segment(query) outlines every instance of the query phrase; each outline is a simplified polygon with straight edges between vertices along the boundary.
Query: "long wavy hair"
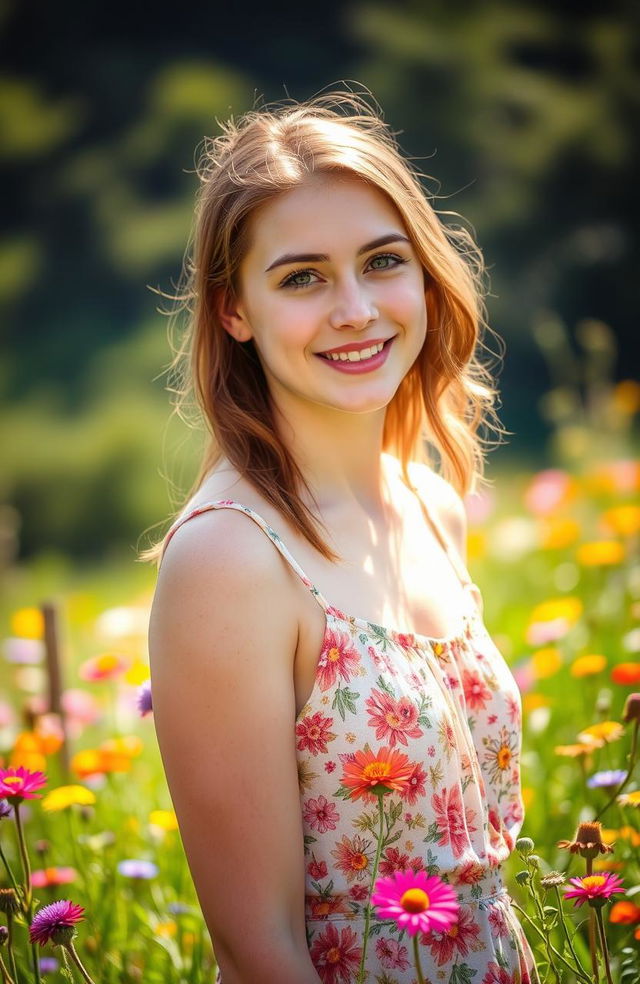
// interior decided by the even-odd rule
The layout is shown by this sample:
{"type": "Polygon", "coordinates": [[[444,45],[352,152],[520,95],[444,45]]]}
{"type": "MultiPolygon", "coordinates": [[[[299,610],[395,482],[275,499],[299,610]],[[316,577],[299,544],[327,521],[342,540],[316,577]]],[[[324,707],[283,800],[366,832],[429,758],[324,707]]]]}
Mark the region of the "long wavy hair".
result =
{"type": "MultiPolygon", "coordinates": [[[[327,559],[338,560],[321,535],[321,523],[300,497],[301,487],[314,499],[295,460],[277,432],[270,392],[252,339],[240,345],[223,329],[217,314],[220,292],[237,297],[239,267],[247,251],[247,221],[254,210],[273,197],[303,184],[309,175],[321,172],[347,172],[373,185],[391,200],[401,217],[423,268],[429,330],[420,354],[387,407],[383,433],[383,450],[399,458],[404,482],[413,487],[407,467],[413,459],[438,469],[461,495],[474,491],[483,478],[487,441],[479,432],[484,426],[505,434],[494,408],[497,394],[490,370],[478,357],[484,331],[489,330],[484,299],[486,270],[480,249],[466,227],[443,223],[435,209],[421,180],[426,177],[404,156],[377,103],[351,91],[332,90],[298,103],[289,99],[250,110],[236,120],[221,122],[219,135],[205,138],[196,169],[199,182],[192,229],[177,294],[162,294],[176,303],[171,318],[187,313],[186,327],[170,365],[176,413],[187,423],[190,407],[207,432],[198,476],[175,514],[175,518],[223,456],[327,559]]],[[[142,561],[160,561],[164,537],[139,555],[142,561]]]]}

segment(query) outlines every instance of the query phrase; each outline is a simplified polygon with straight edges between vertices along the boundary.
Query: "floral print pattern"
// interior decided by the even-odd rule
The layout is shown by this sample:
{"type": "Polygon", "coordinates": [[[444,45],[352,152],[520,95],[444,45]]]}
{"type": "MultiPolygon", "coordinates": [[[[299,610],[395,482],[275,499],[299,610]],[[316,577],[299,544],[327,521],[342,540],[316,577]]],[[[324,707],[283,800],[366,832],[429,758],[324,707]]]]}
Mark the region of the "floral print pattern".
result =
{"type": "Polygon", "coordinates": [[[415,984],[411,939],[392,922],[372,916],[369,901],[373,878],[409,868],[442,878],[454,888],[461,908],[458,923],[447,931],[417,934],[424,974],[434,984],[539,984],[535,961],[504,884],[501,867],[513,849],[524,819],[520,785],[521,701],[515,680],[485,627],[481,607],[471,594],[478,592],[433,516],[432,525],[459,575],[464,596],[459,631],[446,638],[429,638],[384,627],[342,612],[329,605],[295,561],[276,532],[256,512],[230,499],[207,503],[178,520],[170,530],[164,546],[181,523],[208,508],[241,509],[263,529],[325,610],[326,628],[312,693],[294,722],[307,874],[305,916],[309,953],[322,984],[356,984],[360,973],[367,984],[415,984]]]}

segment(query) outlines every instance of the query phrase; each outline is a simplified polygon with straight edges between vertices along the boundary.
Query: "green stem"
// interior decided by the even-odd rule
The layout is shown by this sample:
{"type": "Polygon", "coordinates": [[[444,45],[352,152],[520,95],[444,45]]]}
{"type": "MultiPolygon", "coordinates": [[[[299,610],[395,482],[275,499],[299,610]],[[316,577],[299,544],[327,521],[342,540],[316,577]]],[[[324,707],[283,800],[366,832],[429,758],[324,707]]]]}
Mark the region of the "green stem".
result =
{"type": "Polygon", "coordinates": [[[534,873],[532,873],[529,883],[530,893],[537,911],[548,955],[550,967],[556,979],[556,984],[562,984],[560,976],[551,955],[553,948],[550,937],[550,932],[547,927],[547,921],[537,887],[534,881],[534,873]]]}
{"type": "Polygon", "coordinates": [[[71,940],[68,943],[64,945],[66,950],[67,950],[79,969],[82,976],[86,982],[86,984],[95,984],[84,967],[71,940]]]}
{"type": "Polygon", "coordinates": [[[357,984],[363,984],[364,978],[364,970],[371,911],[371,897],[375,883],[382,850],[384,817],[383,802],[383,793],[378,793],[379,823],[379,828],[377,849],[374,863],[369,896],[365,910],[365,922],[363,946],[357,982],[357,984]]]}
{"type": "Polygon", "coordinates": [[[10,867],[0,844],[0,857],[3,863],[8,875],[12,885],[22,905],[21,892],[12,871],[10,867]]]}
{"type": "Polygon", "coordinates": [[[613,984],[610,967],[608,948],[606,938],[605,930],[602,917],[602,911],[601,907],[595,909],[599,932],[602,951],[604,959],[605,969],[608,984],[613,984]]]}
{"type": "Polygon", "coordinates": [[[2,974],[2,978],[3,984],[15,984],[14,980],[9,973],[0,954],[0,973],[2,974]]]}
{"type": "Polygon", "coordinates": [[[598,813],[593,820],[598,821],[599,819],[613,803],[630,780],[634,769],[638,743],[638,731],[640,722],[637,718],[634,722],[634,728],[632,736],[632,744],[629,756],[629,764],[627,774],[621,783],[616,789],[605,805],[598,813]]]}
{"type": "MultiPolygon", "coordinates": [[[[594,984],[598,984],[599,980],[599,972],[596,945],[595,918],[595,914],[593,908],[590,909],[588,929],[589,937],[589,943],[591,955],[594,984]]],[[[593,859],[590,857],[586,857],[586,868],[587,876],[592,875],[593,859]]]]}
{"type": "MultiPolygon", "coordinates": [[[[582,971],[582,965],[575,951],[567,924],[559,888],[556,884],[555,889],[558,905],[558,910],[564,932],[569,948],[578,968],[582,971]]],[[[589,981],[589,979],[585,972],[585,979],[589,981]]]]}
{"type": "MultiPolygon", "coordinates": [[[[593,984],[593,980],[582,971],[572,966],[563,954],[558,951],[550,943],[550,949],[559,960],[573,973],[577,973],[580,978],[587,984],[593,984]]],[[[515,901],[512,901],[512,905],[527,921],[545,943],[547,942],[543,932],[531,918],[526,911],[521,908],[515,901]]]]}
{"type": "Polygon", "coordinates": [[[31,872],[29,859],[19,809],[19,805],[17,802],[14,806],[14,810],[20,855],[23,869],[25,903],[31,916],[32,889],[31,882],[31,872]]]}
{"type": "Polygon", "coordinates": [[[425,984],[420,962],[419,951],[419,945],[418,941],[419,933],[416,933],[413,938],[413,943],[414,957],[417,975],[418,984],[425,984]]]}
{"type": "Polygon", "coordinates": [[[15,956],[13,948],[13,913],[9,912],[7,915],[7,931],[8,929],[7,945],[12,972],[16,982],[18,982],[18,977],[17,966],[15,960],[15,956]]]}

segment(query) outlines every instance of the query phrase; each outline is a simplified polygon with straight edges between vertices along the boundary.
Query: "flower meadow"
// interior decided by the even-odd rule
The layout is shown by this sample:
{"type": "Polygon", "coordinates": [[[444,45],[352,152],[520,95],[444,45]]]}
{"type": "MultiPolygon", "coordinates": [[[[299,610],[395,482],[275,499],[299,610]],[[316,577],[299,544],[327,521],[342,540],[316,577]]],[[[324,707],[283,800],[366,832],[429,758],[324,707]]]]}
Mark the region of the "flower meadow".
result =
{"type": "MultiPolygon", "coordinates": [[[[188,870],[155,738],[146,631],[155,571],[138,566],[134,578],[122,573],[81,576],[52,566],[13,577],[2,614],[0,725],[0,977],[3,984],[65,980],[102,982],[201,982],[214,980],[216,960],[188,870]]],[[[515,676],[522,695],[524,827],[505,871],[516,910],[537,960],[541,982],[640,982],[640,776],[638,738],[640,713],[640,461],[628,456],[496,477],[494,489],[469,497],[468,567],[484,593],[484,621],[515,676]]],[[[416,941],[426,939],[444,958],[441,980],[447,984],[515,984],[499,965],[483,982],[463,979],[456,969],[461,955],[456,894],[443,880],[400,863],[396,872],[376,870],[368,889],[368,919],[396,920],[419,982],[424,981],[416,941]]],[[[361,942],[343,935],[325,977],[327,984],[361,981],[361,942]]],[[[345,794],[355,799],[372,790],[380,802],[403,778],[400,758],[387,778],[364,789],[362,762],[344,765],[345,794]]],[[[508,768],[512,753],[495,734],[495,769],[508,768]]],[[[394,984],[392,971],[367,984],[394,984]]]]}

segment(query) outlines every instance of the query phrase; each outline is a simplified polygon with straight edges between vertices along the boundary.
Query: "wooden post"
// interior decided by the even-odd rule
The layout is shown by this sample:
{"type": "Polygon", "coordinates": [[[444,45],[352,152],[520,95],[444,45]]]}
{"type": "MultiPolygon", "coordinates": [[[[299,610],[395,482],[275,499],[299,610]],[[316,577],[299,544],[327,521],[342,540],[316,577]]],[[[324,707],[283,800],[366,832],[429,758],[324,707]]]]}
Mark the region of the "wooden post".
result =
{"type": "Polygon", "coordinates": [[[69,747],[65,713],[61,701],[63,686],[59,641],[59,627],[58,610],[54,604],[47,602],[40,604],[44,622],[44,638],[48,684],[48,701],[49,711],[58,715],[63,736],[62,743],[59,750],[59,760],[64,783],[68,783],[70,776],[70,764],[69,747]]]}

